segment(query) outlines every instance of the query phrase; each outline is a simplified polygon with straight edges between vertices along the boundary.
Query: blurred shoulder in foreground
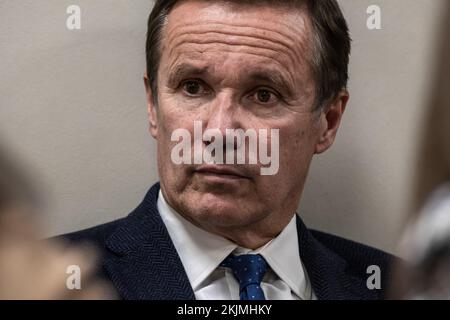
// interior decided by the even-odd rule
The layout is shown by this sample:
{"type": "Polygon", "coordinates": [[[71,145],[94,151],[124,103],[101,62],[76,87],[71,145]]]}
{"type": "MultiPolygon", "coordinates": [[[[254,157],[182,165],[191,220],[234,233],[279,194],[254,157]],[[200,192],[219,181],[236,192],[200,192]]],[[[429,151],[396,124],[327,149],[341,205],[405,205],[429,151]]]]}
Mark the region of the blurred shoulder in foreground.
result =
{"type": "Polygon", "coordinates": [[[96,268],[97,255],[92,248],[79,246],[70,248],[61,241],[54,240],[48,241],[42,241],[39,233],[37,212],[39,207],[35,193],[23,171],[17,167],[16,163],[5,150],[0,148],[0,300],[28,300],[73,299],[108,299],[114,297],[108,286],[93,276],[96,268]]]}

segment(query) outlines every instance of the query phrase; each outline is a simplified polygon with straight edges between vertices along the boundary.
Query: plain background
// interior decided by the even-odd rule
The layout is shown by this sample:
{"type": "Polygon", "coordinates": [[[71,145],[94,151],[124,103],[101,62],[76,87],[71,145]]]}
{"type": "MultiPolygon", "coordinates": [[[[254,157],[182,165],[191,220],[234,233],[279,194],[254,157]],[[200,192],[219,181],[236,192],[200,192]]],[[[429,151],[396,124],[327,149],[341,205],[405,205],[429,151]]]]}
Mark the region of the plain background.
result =
{"type": "MultiPolygon", "coordinates": [[[[12,1],[0,0],[0,139],[12,147],[13,153],[30,167],[47,203],[41,217],[48,235],[65,233],[123,217],[139,203],[150,186],[157,181],[155,144],[148,132],[144,87],[142,81],[145,64],[144,46],[147,18],[152,6],[151,0],[94,0],[18,0],[12,1]],[[74,3],[82,9],[82,29],[70,32],[66,27],[66,8],[74,3]]],[[[299,211],[309,226],[394,252],[400,231],[409,212],[417,144],[428,94],[437,39],[437,31],[446,0],[340,0],[342,7],[350,26],[353,40],[349,86],[351,98],[337,141],[331,150],[315,159],[299,211]],[[367,6],[378,4],[382,10],[382,30],[367,30],[367,6]]]]}

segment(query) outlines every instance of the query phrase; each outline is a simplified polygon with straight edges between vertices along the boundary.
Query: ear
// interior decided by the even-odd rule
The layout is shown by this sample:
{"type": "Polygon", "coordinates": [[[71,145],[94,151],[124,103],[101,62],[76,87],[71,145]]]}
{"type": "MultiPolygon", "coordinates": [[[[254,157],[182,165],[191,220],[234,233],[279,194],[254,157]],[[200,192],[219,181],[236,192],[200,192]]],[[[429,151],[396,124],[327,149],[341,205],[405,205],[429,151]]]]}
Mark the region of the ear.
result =
{"type": "Polygon", "coordinates": [[[158,124],[157,117],[157,112],[156,107],[154,103],[153,96],[153,94],[147,74],[145,74],[144,77],[144,82],[146,93],[147,104],[147,108],[149,124],[149,131],[154,138],[156,139],[158,130],[157,129],[157,122],[158,124]]]}
{"type": "Polygon", "coordinates": [[[342,90],[337,97],[325,110],[321,112],[319,120],[319,139],[316,146],[315,153],[320,154],[324,152],[330,148],[333,144],[335,140],[342,118],[346,108],[347,103],[349,99],[349,94],[346,90],[342,90]]]}

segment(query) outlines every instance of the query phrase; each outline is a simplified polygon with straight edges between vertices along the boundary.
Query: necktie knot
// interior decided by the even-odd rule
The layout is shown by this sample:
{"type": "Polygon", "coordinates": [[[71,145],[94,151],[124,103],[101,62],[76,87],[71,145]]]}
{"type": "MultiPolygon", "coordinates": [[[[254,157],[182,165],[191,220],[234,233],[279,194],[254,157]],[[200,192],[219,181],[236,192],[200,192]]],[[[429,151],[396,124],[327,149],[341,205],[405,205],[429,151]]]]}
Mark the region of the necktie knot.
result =
{"type": "Polygon", "coordinates": [[[240,296],[241,300],[265,300],[264,294],[260,286],[263,278],[268,269],[267,263],[261,255],[249,254],[251,255],[240,255],[238,256],[230,255],[222,262],[221,266],[231,269],[236,279],[238,280],[240,288],[240,296]]]}

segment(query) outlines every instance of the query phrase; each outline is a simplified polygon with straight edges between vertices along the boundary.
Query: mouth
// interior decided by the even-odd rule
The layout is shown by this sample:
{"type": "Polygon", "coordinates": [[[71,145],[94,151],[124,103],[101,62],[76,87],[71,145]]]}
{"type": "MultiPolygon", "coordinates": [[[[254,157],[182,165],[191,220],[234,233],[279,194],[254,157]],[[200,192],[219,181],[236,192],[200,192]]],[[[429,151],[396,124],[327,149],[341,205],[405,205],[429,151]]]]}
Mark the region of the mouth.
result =
{"type": "Polygon", "coordinates": [[[250,179],[250,177],[240,171],[233,168],[229,168],[221,166],[206,166],[201,166],[193,172],[200,175],[204,178],[212,182],[228,182],[246,179],[250,179]]]}

